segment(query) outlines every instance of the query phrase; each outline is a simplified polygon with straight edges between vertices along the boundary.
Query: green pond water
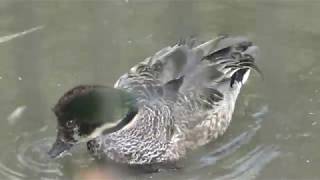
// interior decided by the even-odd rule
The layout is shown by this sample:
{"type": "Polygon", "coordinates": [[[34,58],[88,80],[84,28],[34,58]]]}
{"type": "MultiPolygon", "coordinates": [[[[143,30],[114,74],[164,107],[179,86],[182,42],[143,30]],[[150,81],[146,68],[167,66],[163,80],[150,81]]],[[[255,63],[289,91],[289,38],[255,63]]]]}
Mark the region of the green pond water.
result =
{"type": "Polygon", "coordinates": [[[58,160],[49,159],[46,153],[54,141],[56,130],[56,121],[51,109],[63,93],[74,86],[81,84],[98,84],[111,85],[134,64],[153,54],[162,47],[175,44],[180,39],[195,35],[201,40],[206,40],[222,34],[244,35],[253,40],[260,48],[260,56],[258,63],[264,74],[264,81],[254,74],[240,95],[232,123],[225,135],[216,141],[190,154],[185,162],[182,170],[139,175],[127,175],[123,179],[188,179],[192,180],[213,179],[225,180],[232,179],[320,179],[320,173],[320,109],[320,1],[284,0],[279,1],[267,0],[224,0],[182,0],[176,1],[162,0],[120,0],[68,1],[36,0],[32,1],[2,0],[0,6],[0,113],[1,120],[0,131],[0,179],[6,180],[51,179],[59,180],[72,179],[84,170],[96,166],[83,147],[74,148],[72,155],[58,160]]]}

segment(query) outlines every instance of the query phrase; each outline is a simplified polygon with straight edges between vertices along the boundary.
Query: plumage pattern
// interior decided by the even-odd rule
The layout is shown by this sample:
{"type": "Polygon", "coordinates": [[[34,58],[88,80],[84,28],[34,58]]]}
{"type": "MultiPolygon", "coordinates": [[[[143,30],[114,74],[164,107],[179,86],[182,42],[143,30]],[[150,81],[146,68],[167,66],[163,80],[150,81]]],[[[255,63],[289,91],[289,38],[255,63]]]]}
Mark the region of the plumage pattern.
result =
{"type": "Polygon", "coordinates": [[[138,113],[128,124],[118,131],[98,137],[88,143],[89,150],[96,156],[100,158],[107,158],[117,162],[133,165],[158,164],[175,162],[184,157],[188,151],[206,144],[224,133],[230,123],[234,109],[235,103],[241,87],[246,80],[251,69],[257,69],[254,63],[256,56],[257,47],[243,37],[226,37],[222,36],[198,46],[192,46],[188,43],[180,43],[174,46],[165,48],[131,68],[129,72],[120,77],[114,86],[134,94],[138,97],[139,105],[138,113]]]}

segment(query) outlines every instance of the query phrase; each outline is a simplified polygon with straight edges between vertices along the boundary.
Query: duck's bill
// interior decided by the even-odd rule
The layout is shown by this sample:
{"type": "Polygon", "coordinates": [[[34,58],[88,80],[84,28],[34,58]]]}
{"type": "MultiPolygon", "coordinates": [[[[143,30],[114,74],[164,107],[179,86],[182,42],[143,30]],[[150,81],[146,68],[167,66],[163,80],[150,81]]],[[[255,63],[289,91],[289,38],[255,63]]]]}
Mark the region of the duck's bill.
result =
{"type": "Polygon", "coordinates": [[[73,145],[73,144],[68,143],[64,142],[58,138],[57,139],[48,153],[48,155],[52,158],[58,158],[62,156],[64,152],[68,151],[73,145]]]}

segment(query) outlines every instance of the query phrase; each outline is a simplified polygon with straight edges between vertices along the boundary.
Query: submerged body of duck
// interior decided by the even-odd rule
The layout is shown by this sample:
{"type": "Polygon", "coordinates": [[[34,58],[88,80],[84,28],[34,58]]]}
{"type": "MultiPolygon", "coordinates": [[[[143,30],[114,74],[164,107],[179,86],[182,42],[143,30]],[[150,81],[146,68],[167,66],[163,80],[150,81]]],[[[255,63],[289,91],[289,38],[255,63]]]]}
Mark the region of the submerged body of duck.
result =
{"type": "Polygon", "coordinates": [[[97,158],[111,160],[118,163],[132,165],[172,164],[185,157],[187,152],[214,140],[225,132],[231,121],[236,100],[242,86],[246,81],[252,68],[258,70],[254,63],[256,55],[257,47],[252,45],[246,38],[238,37],[221,37],[193,47],[190,43],[181,43],[174,46],[165,48],[135,66],[115,83],[114,88],[102,86],[86,85],[76,87],[66,93],[59,101],[54,109],[58,122],[58,134],[57,139],[50,152],[51,157],[56,157],[79,142],[87,142],[88,150],[97,158]],[[107,122],[111,119],[120,119],[114,123],[107,122]]]}

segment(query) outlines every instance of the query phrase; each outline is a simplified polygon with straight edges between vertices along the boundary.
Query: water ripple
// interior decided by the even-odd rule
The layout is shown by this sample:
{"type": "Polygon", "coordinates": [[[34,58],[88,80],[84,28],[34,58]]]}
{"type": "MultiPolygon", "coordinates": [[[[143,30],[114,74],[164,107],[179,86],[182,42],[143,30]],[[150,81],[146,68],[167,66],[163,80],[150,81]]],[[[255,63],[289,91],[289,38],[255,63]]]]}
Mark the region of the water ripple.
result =
{"type": "Polygon", "coordinates": [[[201,168],[215,164],[218,161],[230,155],[235,152],[239,149],[244,145],[249,143],[254,136],[256,135],[257,131],[261,128],[261,124],[263,119],[262,117],[268,112],[268,106],[262,106],[257,112],[252,115],[252,117],[256,118],[256,121],[254,125],[248,130],[235,137],[228,142],[219,147],[212,152],[209,153],[205,155],[200,158],[200,165],[197,167],[201,168]]]}
{"type": "Polygon", "coordinates": [[[19,148],[18,147],[17,157],[18,161],[22,167],[23,167],[30,170],[34,172],[49,174],[53,174],[55,175],[62,176],[63,174],[60,170],[61,166],[57,163],[55,163],[48,157],[47,153],[50,147],[54,141],[54,138],[44,138],[39,140],[38,140],[31,143],[27,143],[21,144],[19,148]]]}
{"type": "Polygon", "coordinates": [[[276,158],[280,155],[280,151],[277,146],[273,145],[258,144],[252,147],[253,137],[254,139],[261,128],[262,121],[265,121],[265,116],[269,111],[268,105],[264,105],[259,108],[256,112],[250,115],[255,120],[254,123],[249,125],[250,128],[243,132],[217,147],[215,147],[213,151],[207,153],[201,156],[197,163],[193,167],[195,168],[190,168],[188,172],[192,174],[198,174],[194,171],[210,171],[200,176],[202,177],[191,175],[194,176],[190,179],[205,179],[214,177],[214,179],[222,180],[231,179],[244,179],[244,180],[256,178],[264,167],[271,161],[276,158]],[[212,167],[216,166],[213,172],[212,167]]]}
{"type": "Polygon", "coordinates": [[[26,176],[23,174],[15,171],[9,168],[5,165],[1,163],[0,164],[0,174],[9,179],[16,180],[24,179],[26,176]]]}
{"type": "Polygon", "coordinates": [[[278,147],[271,145],[269,146],[260,146],[251,151],[246,155],[232,164],[229,168],[232,169],[231,173],[225,175],[217,178],[215,179],[220,180],[232,180],[230,179],[244,180],[255,179],[260,172],[265,166],[267,164],[274,159],[280,155],[280,151],[279,151],[278,147]]]}
{"type": "Polygon", "coordinates": [[[15,152],[13,147],[8,145],[6,150],[3,151],[7,153],[2,155],[2,159],[0,163],[0,179],[20,180],[29,179],[40,179],[45,176],[48,179],[55,179],[59,177],[63,176],[62,169],[62,164],[57,161],[53,161],[47,154],[48,151],[54,141],[54,138],[47,137],[40,139],[34,140],[36,135],[25,134],[24,136],[19,137],[15,144],[16,148],[15,152]]]}

